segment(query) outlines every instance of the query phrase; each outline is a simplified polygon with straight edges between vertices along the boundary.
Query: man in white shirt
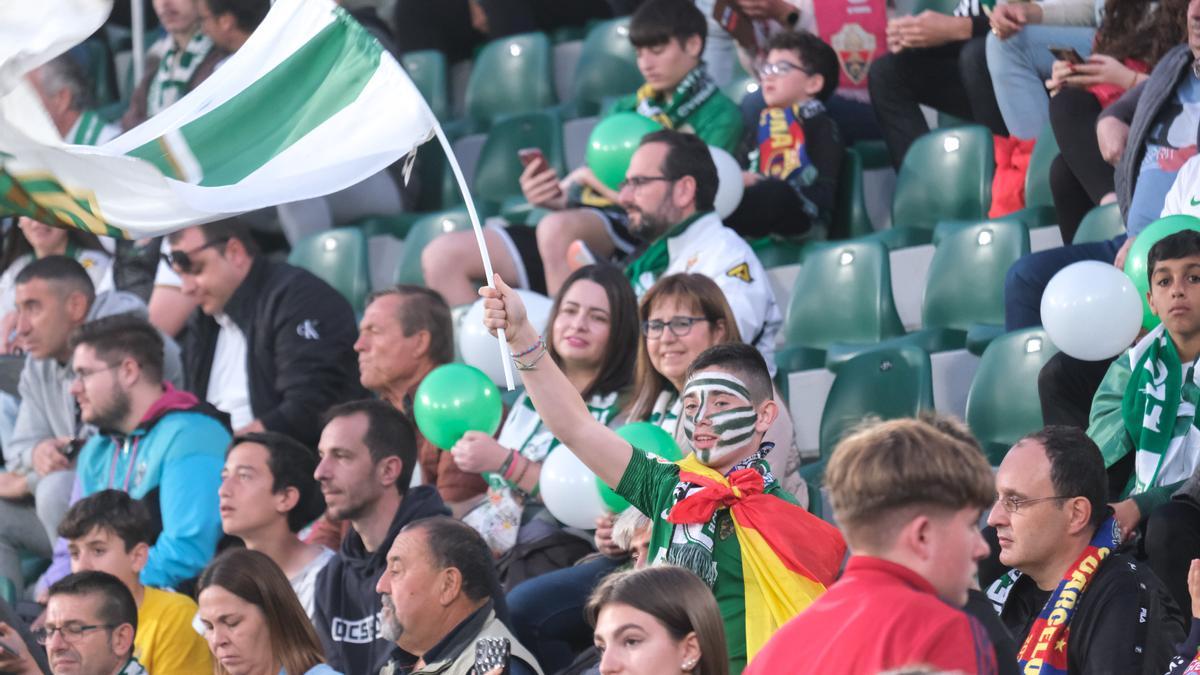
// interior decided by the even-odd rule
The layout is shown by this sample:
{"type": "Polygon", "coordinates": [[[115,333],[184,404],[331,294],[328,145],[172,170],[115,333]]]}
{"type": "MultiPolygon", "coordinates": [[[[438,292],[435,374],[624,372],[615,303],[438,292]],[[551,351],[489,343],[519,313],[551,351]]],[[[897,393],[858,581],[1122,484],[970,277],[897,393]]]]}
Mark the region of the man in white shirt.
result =
{"type": "Polygon", "coordinates": [[[80,66],[66,53],[50,61],[29,73],[29,81],[59,133],[66,143],[81,145],[101,145],[121,134],[118,125],[108,123],[94,111],[90,109],[90,96],[87,79],[80,66]]]}

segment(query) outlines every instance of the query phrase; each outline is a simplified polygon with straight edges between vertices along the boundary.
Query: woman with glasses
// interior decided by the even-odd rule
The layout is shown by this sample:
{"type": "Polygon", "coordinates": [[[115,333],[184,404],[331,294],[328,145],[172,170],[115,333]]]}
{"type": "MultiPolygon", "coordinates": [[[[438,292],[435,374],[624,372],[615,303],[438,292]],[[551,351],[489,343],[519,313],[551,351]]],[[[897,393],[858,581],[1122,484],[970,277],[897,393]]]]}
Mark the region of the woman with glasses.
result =
{"type": "Polygon", "coordinates": [[[218,556],[202,573],[197,586],[200,624],[213,655],[215,675],[337,675],[336,671],[326,665],[322,648],[314,629],[285,575],[271,559],[263,553],[246,549],[231,549],[218,556]]]}
{"type": "MultiPolygon", "coordinates": [[[[560,524],[537,501],[541,464],[559,443],[549,432],[528,398],[522,395],[514,403],[497,440],[481,432],[467,432],[451,450],[459,470],[483,474],[489,483],[487,498],[462,519],[480,532],[497,558],[502,581],[510,589],[529,577],[569,565],[592,549],[588,540],[563,532],[560,524]]],[[[553,303],[544,338],[546,349],[532,355],[513,354],[517,367],[532,367],[542,355],[555,361],[576,386],[595,418],[607,424],[617,412],[633,371],[634,345],[637,338],[636,303],[630,284],[616,267],[595,265],[583,267],[568,277],[553,303]]]]}

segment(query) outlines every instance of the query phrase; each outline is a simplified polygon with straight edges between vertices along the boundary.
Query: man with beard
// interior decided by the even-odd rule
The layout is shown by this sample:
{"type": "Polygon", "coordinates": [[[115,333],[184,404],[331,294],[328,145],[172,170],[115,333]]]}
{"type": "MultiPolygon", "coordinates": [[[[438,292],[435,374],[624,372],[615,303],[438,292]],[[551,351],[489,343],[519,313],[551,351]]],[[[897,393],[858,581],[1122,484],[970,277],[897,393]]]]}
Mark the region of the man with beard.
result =
{"type": "MultiPolygon", "coordinates": [[[[218,491],[225,450],[232,439],[218,410],[162,380],[162,339],[158,331],[142,318],[126,315],[101,318],[80,327],[72,338],[74,380],[70,391],[77,400],[82,420],[100,429],[81,449],[77,467],[76,500],[106,489],[118,489],[144,501],[162,524],[162,531],[152,547],[139,577],[144,585],[170,588],[197,575],[213,555],[221,532],[218,504],[218,491]]],[[[52,572],[44,581],[57,581],[52,572]]]]}
{"type": "Polygon", "coordinates": [[[482,639],[507,640],[512,651],[505,671],[511,675],[541,675],[536,660],[496,616],[494,595],[499,591],[489,548],[481,536],[470,526],[447,517],[433,517],[414,522],[402,528],[387,553],[387,566],[376,586],[382,605],[380,624],[384,639],[392,640],[405,651],[420,658],[411,674],[464,672],[476,662],[475,641],[482,639]]]}
{"type": "Polygon", "coordinates": [[[401,528],[419,518],[450,514],[433,486],[409,486],[416,461],[417,447],[413,422],[403,413],[381,400],[361,400],[338,405],[327,412],[318,447],[319,463],[314,474],[324,496],[328,515],[337,520],[348,520],[351,525],[338,553],[319,574],[316,584],[314,623],[330,667],[342,673],[377,673],[391,661],[408,667],[417,659],[379,635],[381,600],[374,588],[387,563],[386,556],[401,528]]]}

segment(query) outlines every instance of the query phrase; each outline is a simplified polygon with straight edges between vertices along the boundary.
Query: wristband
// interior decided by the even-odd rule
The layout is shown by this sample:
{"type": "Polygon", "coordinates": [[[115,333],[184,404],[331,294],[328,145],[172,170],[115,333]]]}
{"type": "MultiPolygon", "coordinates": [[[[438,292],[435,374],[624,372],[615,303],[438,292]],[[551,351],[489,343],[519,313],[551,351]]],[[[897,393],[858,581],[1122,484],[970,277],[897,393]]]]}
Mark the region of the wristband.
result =
{"type": "Polygon", "coordinates": [[[512,354],[512,358],[515,359],[523,357],[528,355],[532,353],[537,349],[544,345],[543,337],[539,336],[537,341],[528,349],[519,353],[512,354]]]}
{"type": "Polygon", "coordinates": [[[500,467],[498,472],[506,481],[508,478],[514,463],[515,451],[510,450],[510,453],[500,467]]]}

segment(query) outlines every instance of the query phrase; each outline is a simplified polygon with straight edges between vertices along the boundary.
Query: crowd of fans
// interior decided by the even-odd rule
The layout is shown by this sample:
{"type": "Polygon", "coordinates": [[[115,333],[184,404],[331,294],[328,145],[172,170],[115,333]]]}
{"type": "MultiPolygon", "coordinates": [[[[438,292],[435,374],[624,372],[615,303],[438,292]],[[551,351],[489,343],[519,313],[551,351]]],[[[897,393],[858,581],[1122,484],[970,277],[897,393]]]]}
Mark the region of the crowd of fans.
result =
{"type": "MultiPolygon", "coordinates": [[[[264,250],[252,215],[189,227],[157,240],[111,242],[19,217],[6,224],[0,268],[0,347],[21,370],[18,383],[0,393],[0,577],[12,600],[0,603],[0,673],[67,675],[513,673],[980,673],[1200,673],[1200,399],[1200,231],[1166,236],[1149,250],[1150,306],[1162,322],[1116,359],[1093,363],[1057,354],[1038,378],[1046,428],[1029,430],[993,470],[966,426],[941,414],[886,421],[866,419],[837,443],[823,475],[836,526],[811,514],[788,406],[772,381],[782,311],[748,236],[799,236],[830,221],[848,137],[883,139],[896,166],[928,126],[922,105],[987,126],[1010,159],[1051,133],[1060,146],[1050,176],[1064,246],[1026,256],[1011,268],[1004,288],[1008,330],[1040,324],[1040,297],[1051,276],[1073,261],[1098,259],[1122,267],[1132,241],[1160,215],[1199,214],[1200,0],[1046,0],[996,5],[964,0],[952,16],[929,11],[891,18],[868,74],[873,119],[836,91],[847,57],[816,36],[812,3],[801,0],[448,0],[397,0],[387,21],[369,3],[345,10],[393,53],[436,48],[454,62],[490,38],[631,13],[628,35],[645,83],[604,113],[646,116],[664,127],[642,137],[616,190],[583,165],[562,178],[540,157],[519,176],[525,199],[548,214],[532,224],[489,224],[483,238],[497,274],[488,281],[473,232],[442,234],[422,252],[425,286],[399,285],[372,293],[360,315],[328,283],[264,250]],[[420,383],[455,357],[453,309],[479,300],[487,328],[506,337],[522,386],[496,435],[471,430],[446,449],[427,440],[413,419],[420,383]],[[544,464],[553,453],[572,453],[628,505],[583,530],[559,521],[538,497],[544,464]],[[714,211],[719,173],[709,146],[732,152],[744,168],[742,203],[723,217],[714,211]],[[1075,230],[1090,207],[1116,201],[1127,233],[1101,243],[1073,244],[1075,230]],[[674,437],[685,458],[673,463],[632,445],[614,430],[630,422],[652,423],[674,437]],[[762,91],[733,102],[720,89],[741,60],[759,76],[762,91]],[[554,298],[543,335],[514,287],[541,291],[554,298]]],[[[269,10],[268,0],[152,0],[163,37],[149,47],[147,74],[115,124],[94,111],[79,54],[62,55],[28,79],[67,142],[98,145],[172,105],[240,49],[269,10]]],[[[386,171],[336,195],[280,206],[274,214],[289,239],[402,205],[402,189],[386,171]]]]}

